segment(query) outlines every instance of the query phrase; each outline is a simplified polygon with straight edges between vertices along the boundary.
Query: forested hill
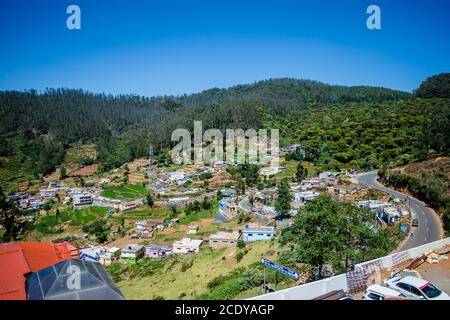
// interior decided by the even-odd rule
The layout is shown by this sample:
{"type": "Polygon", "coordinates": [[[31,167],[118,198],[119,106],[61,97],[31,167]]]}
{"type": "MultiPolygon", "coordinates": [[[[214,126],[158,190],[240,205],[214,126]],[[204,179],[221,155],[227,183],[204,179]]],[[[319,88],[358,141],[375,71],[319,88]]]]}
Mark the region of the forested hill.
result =
{"type": "Polygon", "coordinates": [[[268,107],[270,111],[278,114],[287,112],[301,108],[311,103],[336,103],[359,102],[379,102],[406,99],[411,95],[405,92],[378,87],[358,86],[349,87],[345,86],[330,85],[315,81],[307,80],[300,80],[288,78],[274,79],[261,81],[251,84],[234,86],[227,89],[220,89],[216,88],[207,90],[200,93],[182,97],[180,99],[181,103],[187,106],[192,106],[207,105],[226,102],[257,101],[268,107]]]}
{"type": "MultiPolygon", "coordinates": [[[[281,128],[282,139],[287,143],[304,143],[310,146],[312,160],[325,165],[367,167],[373,156],[383,154],[376,163],[386,163],[402,159],[413,160],[430,152],[446,153],[448,149],[445,139],[448,127],[449,99],[429,97],[423,99],[407,93],[383,88],[332,86],[314,81],[289,79],[275,79],[223,89],[212,89],[193,95],[154,97],[150,98],[133,95],[118,95],[94,94],[79,90],[51,89],[41,93],[34,91],[21,92],[11,91],[0,92],[0,157],[12,160],[24,171],[37,176],[49,173],[63,161],[66,150],[74,144],[95,143],[97,151],[96,161],[103,170],[109,170],[135,158],[145,156],[151,143],[157,155],[171,146],[170,137],[175,128],[186,128],[192,130],[193,120],[202,120],[205,128],[281,128]]],[[[432,84],[424,83],[428,93],[436,84],[435,78],[432,84]]]]}

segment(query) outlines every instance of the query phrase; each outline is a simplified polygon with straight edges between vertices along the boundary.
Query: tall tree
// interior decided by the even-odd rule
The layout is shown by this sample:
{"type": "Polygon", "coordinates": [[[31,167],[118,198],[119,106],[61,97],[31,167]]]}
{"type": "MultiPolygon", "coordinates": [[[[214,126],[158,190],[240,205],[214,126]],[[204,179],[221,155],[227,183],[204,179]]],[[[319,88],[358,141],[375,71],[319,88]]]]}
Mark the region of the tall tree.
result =
{"type": "Polygon", "coordinates": [[[308,172],[307,168],[304,168],[304,167],[300,161],[297,166],[296,173],[296,180],[299,181],[300,181],[304,180],[307,176],[308,172]]]}
{"type": "Polygon", "coordinates": [[[275,209],[278,214],[279,215],[283,216],[288,214],[291,208],[291,203],[293,199],[292,195],[290,193],[290,188],[288,182],[289,181],[285,178],[279,183],[277,188],[278,196],[275,205],[275,209]]]}
{"type": "Polygon", "coordinates": [[[23,218],[23,214],[17,207],[15,203],[9,202],[6,196],[1,187],[0,188],[0,225],[2,225],[5,231],[2,236],[2,241],[7,242],[16,240],[19,234],[26,230],[28,224],[23,218]]]}
{"type": "Polygon", "coordinates": [[[285,248],[279,257],[285,264],[295,267],[301,264],[306,264],[311,280],[321,279],[335,273],[345,272],[353,267],[357,263],[385,255],[393,247],[394,243],[383,230],[377,232],[369,228],[364,222],[368,219],[369,213],[350,204],[338,203],[327,196],[321,196],[310,202],[295,216],[293,225],[283,231],[280,242],[285,248]]]}
{"type": "Polygon", "coordinates": [[[151,193],[148,193],[146,197],[146,202],[149,207],[153,207],[154,205],[154,201],[152,196],[151,193]]]}

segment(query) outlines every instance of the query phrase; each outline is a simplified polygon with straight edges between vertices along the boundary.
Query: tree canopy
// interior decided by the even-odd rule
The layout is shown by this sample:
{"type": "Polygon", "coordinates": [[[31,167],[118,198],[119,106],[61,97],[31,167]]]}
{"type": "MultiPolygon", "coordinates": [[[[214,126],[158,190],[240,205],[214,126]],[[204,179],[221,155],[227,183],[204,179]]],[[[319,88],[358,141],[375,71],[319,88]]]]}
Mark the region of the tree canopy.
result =
{"type": "Polygon", "coordinates": [[[368,211],[358,208],[350,204],[334,202],[330,197],[322,195],[304,206],[294,218],[294,224],[289,228],[285,229],[280,237],[280,241],[284,248],[280,256],[281,261],[288,266],[295,267],[302,265],[309,272],[311,280],[317,280],[333,274],[345,272],[351,269],[355,264],[385,255],[391,250],[394,244],[392,239],[384,229],[378,230],[371,229],[368,225],[372,216],[368,211]]]}

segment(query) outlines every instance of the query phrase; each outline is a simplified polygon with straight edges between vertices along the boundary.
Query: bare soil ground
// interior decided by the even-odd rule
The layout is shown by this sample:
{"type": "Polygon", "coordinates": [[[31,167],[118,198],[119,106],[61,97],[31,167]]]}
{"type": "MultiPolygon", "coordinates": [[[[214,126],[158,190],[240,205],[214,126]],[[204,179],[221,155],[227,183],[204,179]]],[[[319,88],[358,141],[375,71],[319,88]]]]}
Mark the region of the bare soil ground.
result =
{"type": "Polygon", "coordinates": [[[67,175],[70,177],[75,177],[79,176],[83,177],[87,177],[95,174],[98,168],[98,165],[94,164],[95,165],[90,165],[79,168],[69,172],[67,175]]]}

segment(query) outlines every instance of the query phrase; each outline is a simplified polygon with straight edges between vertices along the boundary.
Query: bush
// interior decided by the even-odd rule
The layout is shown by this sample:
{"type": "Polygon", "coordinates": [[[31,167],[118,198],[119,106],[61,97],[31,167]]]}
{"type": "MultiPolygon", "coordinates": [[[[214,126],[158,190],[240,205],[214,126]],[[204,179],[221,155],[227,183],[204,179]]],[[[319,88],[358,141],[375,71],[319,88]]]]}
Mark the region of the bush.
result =
{"type": "Polygon", "coordinates": [[[241,249],[245,248],[246,244],[243,240],[239,240],[237,243],[237,247],[240,249],[241,249]]]}
{"type": "Polygon", "coordinates": [[[207,287],[209,289],[211,289],[223,284],[229,277],[220,275],[220,276],[214,278],[210,281],[208,282],[207,287]]]}
{"type": "Polygon", "coordinates": [[[122,280],[123,280],[123,276],[125,272],[128,268],[127,266],[122,264],[118,262],[114,262],[116,263],[112,263],[109,267],[108,265],[107,270],[111,277],[114,282],[118,282],[122,280]]]}
{"type": "Polygon", "coordinates": [[[188,262],[184,262],[181,267],[181,271],[184,272],[188,270],[188,269],[192,267],[193,263],[192,261],[186,261],[188,262]]]}
{"type": "Polygon", "coordinates": [[[256,287],[260,285],[264,282],[264,277],[263,273],[260,269],[254,268],[250,268],[243,272],[241,279],[240,277],[240,288],[242,291],[256,287]]]}

